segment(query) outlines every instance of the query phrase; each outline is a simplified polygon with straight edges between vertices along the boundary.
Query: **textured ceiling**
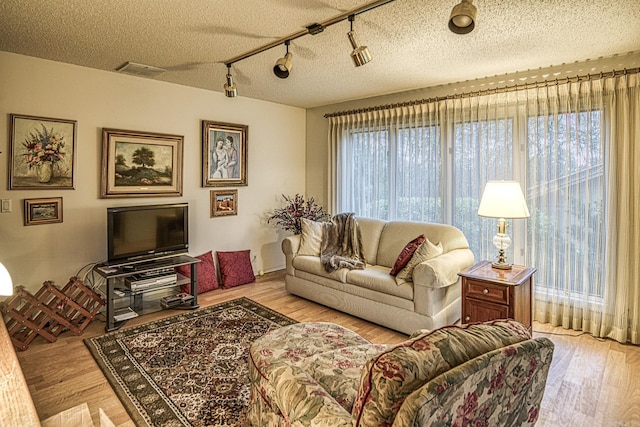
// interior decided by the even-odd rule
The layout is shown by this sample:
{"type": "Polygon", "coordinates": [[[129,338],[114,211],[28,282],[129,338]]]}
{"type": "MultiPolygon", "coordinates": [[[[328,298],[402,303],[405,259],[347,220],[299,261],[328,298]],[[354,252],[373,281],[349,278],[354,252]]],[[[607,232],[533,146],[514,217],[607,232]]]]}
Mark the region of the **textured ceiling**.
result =
{"type": "MultiPolygon", "coordinates": [[[[234,64],[232,68],[239,95],[307,108],[378,95],[622,54],[640,50],[640,0],[474,0],[478,10],[476,29],[468,35],[456,35],[447,29],[449,13],[458,0],[398,0],[357,16],[354,26],[361,44],[369,46],[374,61],[361,67],[355,68],[349,56],[351,49],[346,36],[350,26],[346,20],[331,26],[317,36],[307,35],[292,41],[293,68],[288,79],[279,79],[272,72],[274,62],[286,52],[282,45],[234,64]]],[[[315,22],[322,22],[370,2],[366,0],[1,0],[0,5],[0,50],[105,70],[113,71],[129,61],[167,69],[154,79],[221,92],[226,72],[224,61],[298,31],[315,22]]]]}

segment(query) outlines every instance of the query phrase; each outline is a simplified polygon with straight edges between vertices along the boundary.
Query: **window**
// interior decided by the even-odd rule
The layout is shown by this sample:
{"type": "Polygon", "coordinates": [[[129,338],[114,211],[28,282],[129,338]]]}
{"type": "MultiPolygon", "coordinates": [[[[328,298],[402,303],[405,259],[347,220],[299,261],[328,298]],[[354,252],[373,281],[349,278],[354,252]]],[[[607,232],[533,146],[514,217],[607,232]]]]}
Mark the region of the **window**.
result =
{"type": "Polygon", "coordinates": [[[534,109],[512,107],[504,110],[506,117],[493,117],[485,107],[455,115],[451,122],[438,125],[406,126],[389,126],[373,131],[354,130],[344,139],[341,154],[342,172],[347,179],[341,180],[339,211],[352,211],[358,215],[389,220],[406,220],[450,223],[463,230],[477,259],[494,259],[497,252],[491,241],[496,231],[497,219],[478,217],[477,212],[484,185],[489,180],[518,180],[523,187],[532,216],[529,220],[510,221],[509,232],[515,244],[507,250],[507,261],[537,266],[536,285],[564,294],[587,292],[592,297],[597,298],[603,295],[604,269],[598,261],[603,258],[605,241],[605,208],[604,151],[601,133],[602,111],[539,115],[534,109]]]}
{"type": "Polygon", "coordinates": [[[604,269],[603,257],[605,244],[605,191],[604,168],[605,157],[601,134],[602,110],[586,112],[530,117],[527,124],[527,180],[529,184],[526,192],[532,215],[528,223],[529,252],[528,257],[530,264],[538,266],[536,285],[555,290],[567,296],[576,292],[596,298],[603,297],[604,269]]]}

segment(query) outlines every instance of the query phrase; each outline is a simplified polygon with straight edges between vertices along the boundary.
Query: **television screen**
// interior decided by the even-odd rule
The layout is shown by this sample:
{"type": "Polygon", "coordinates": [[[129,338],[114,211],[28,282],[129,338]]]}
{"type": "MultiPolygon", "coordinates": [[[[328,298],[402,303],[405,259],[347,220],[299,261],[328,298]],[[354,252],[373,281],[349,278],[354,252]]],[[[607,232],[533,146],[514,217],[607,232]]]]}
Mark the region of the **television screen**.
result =
{"type": "Polygon", "coordinates": [[[186,252],[188,248],[188,203],[178,204],[118,207],[107,208],[108,230],[108,261],[133,260],[162,255],[170,255],[176,253],[186,252]]]}

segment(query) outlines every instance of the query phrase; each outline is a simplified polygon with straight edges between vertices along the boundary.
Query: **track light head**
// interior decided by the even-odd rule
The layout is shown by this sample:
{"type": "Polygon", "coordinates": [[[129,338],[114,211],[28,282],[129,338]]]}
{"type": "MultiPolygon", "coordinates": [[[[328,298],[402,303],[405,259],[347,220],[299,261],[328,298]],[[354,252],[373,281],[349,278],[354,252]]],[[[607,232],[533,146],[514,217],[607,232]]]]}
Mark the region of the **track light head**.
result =
{"type": "Polygon", "coordinates": [[[471,32],[474,28],[477,15],[477,8],[472,4],[472,0],[461,0],[461,2],[453,7],[448,24],[449,29],[456,34],[466,34],[471,32]]]}
{"type": "Polygon", "coordinates": [[[350,22],[351,28],[347,34],[353,50],[350,54],[355,66],[358,67],[366,64],[372,60],[372,56],[367,46],[360,46],[356,35],[353,28],[354,15],[350,15],[348,18],[350,22]]]}
{"type": "Polygon", "coordinates": [[[278,77],[283,79],[288,77],[292,66],[291,58],[292,60],[292,55],[289,51],[289,46],[290,42],[287,40],[285,44],[287,51],[285,56],[277,60],[273,68],[274,74],[278,77]]]}
{"type": "Polygon", "coordinates": [[[228,71],[226,75],[226,79],[227,81],[224,86],[225,96],[228,97],[232,98],[237,96],[237,87],[235,83],[233,82],[233,78],[231,74],[231,64],[227,65],[228,71]]]}

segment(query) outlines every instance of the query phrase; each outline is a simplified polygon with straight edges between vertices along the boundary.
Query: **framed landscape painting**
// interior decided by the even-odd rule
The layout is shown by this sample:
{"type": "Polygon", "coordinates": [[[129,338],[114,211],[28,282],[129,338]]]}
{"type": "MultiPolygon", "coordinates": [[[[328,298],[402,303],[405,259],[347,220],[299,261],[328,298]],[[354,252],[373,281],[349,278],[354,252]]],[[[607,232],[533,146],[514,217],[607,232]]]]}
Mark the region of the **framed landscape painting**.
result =
{"type": "Polygon", "coordinates": [[[183,136],[175,135],[103,128],[103,146],[101,192],[102,198],[127,197],[182,196],[183,136]]]}
{"type": "Polygon", "coordinates": [[[28,199],[24,199],[24,225],[32,225],[54,223],[59,223],[63,221],[62,208],[62,199],[61,197],[54,198],[28,199]]]}
{"type": "Polygon", "coordinates": [[[232,186],[247,186],[247,149],[248,129],[247,125],[232,124],[202,120],[203,151],[202,155],[203,171],[203,187],[232,186]]]}
{"type": "Polygon", "coordinates": [[[77,121],[15,114],[10,114],[10,158],[9,189],[74,189],[76,131],[77,121]]]}

